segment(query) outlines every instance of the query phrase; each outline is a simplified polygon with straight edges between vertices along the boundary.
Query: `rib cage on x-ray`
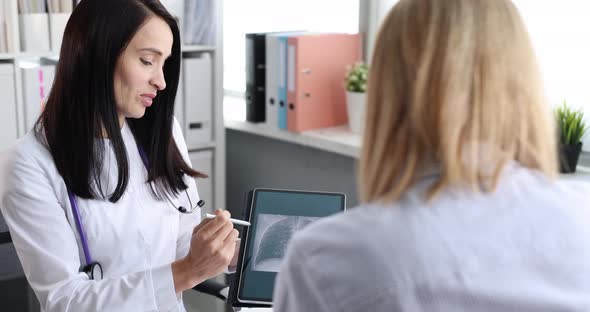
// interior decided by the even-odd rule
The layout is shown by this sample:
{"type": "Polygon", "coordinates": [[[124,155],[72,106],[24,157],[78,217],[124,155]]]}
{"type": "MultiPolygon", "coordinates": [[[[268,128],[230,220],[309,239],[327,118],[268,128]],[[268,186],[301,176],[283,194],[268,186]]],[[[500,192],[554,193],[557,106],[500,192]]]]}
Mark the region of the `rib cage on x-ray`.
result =
{"type": "Polygon", "coordinates": [[[258,219],[255,236],[255,242],[253,250],[253,270],[258,271],[265,271],[278,272],[281,261],[286,251],[287,244],[295,232],[301,229],[318,217],[308,217],[280,215],[260,214],[258,219]]]}

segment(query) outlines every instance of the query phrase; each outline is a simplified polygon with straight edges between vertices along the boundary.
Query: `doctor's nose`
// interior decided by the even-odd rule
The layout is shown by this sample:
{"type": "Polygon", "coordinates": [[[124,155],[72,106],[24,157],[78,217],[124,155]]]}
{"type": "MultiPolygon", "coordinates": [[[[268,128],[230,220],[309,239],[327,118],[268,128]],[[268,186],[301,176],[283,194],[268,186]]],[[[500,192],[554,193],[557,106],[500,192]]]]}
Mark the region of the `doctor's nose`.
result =
{"type": "Polygon", "coordinates": [[[155,76],[151,78],[150,84],[155,87],[158,91],[164,90],[166,88],[166,84],[163,72],[161,69],[155,76]]]}

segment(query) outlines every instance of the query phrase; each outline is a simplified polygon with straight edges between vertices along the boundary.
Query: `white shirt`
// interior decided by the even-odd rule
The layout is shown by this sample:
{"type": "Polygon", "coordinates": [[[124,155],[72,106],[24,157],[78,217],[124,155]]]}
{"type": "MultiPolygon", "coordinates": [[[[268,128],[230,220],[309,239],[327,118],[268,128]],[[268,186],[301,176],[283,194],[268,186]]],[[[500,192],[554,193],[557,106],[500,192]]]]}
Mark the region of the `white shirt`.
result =
{"type": "MultiPolygon", "coordinates": [[[[188,252],[193,227],[200,222],[200,209],[190,214],[181,214],[169,202],[157,200],[153,195],[147,183],[147,171],[142,162],[131,130],[126,123],[121,130],[126,149],[129,166],[129,182],[125,193],[117,203],[111,203],[107,200],[86,200],[76,197],[81,220],[88,242],[89,251],[93,259],[102,265],[105,277],[100,281],[91,281],[85,273],[80,273],[79,269],[85,265],[84,255],[64,181],[57,171],[50,153],[35,137],[33,131],[26,134],[8,153],[4,179],[5,190],[2,196],[2,212],[11,233],[17,253],[28,281],[38,297],[43,311],[184,311],[181,296],[176,296],[170,264],[175,260],[185,256],[188,252]]],[[[113,150],[106,139],[104,166],[101,176],[102,185],[108,190],[105,194],[111,194],[117,183],[117,165],[113,150]]],[[[187,149],[178,121],[174,120],[173,136],[185,161],[190,165],[187,149]]],[[[185,182],[189,185],[188,192],[194,205],[199,199],[194,179],[186,177],[185,182]]],[[[189,207],[186,193],[182,192],[177,198],[171,198],[175,204],[189,207]]]]}
{"type": "Polygon", "coordinates": [[[506,169],[496,191],[490,194],[476,194],[448,188],[429,204],[424,201],[424,191],[435,179],[431,177],[422,180],[398,202],[386,205],[367,204],[342,214],[321,220],[296,233],[289,246],[285,261],[277,278],[274,296],[274,311],[359,311],[450,311],[489,312],[506,311],[530,312],[557,311],[590,311],[590,184],[579,181],[550,182],[539,173],[513,164],[506,169]]]}

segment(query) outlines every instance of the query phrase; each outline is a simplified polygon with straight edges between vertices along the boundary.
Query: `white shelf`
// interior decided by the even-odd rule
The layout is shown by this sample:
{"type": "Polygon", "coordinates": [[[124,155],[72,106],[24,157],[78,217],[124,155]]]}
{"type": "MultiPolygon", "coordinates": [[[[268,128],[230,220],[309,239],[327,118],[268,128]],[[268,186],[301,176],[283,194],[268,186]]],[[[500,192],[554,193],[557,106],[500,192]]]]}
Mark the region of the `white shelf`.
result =
{"type": "Polygon", "coordinates": [[[205,142],[207,143],[203,143],[196,145],[195,145],[189,148],[189,151],[196,151],[206,149],[215,149],[216,147],[216,143],[214,142],[205,142]]]}
{"type": "MultiPolygon", "coordinates": [[[[0,60],[9,60],[18,59],[33,58],[50,57],[59,56],[59,51],[36,51],[34,52],[28,52],[6,53],[0,53],[0,60]]],[[[202,45],[185,45],[187,46],[182,46],[181,51],[184,52],[211,52],[216,50],[216,46],[202,45]]]]}
{"type": "Polygon", "coordinates": [[[208,52],[215,51],[215,46],[203,45],[184,45],[186,46],[182,46],[181,51],[184,52],[202,52],[200,51],[208,52]]]}
{"type": "Polygon", "coordinates": [[[225,120],[225,127],[229,129],[245,132],[283,141],[310,147],[338,154],[355,158],[359,158],[362,139],[360,135],[353,134],[350,130],[348,126],[341,126],[330,128],[326,128],[299,133],[295,133],[270,127],[262,123],[259,124],[242,121],[230,120],[225,120]]]}
{"type": "Polygon", "coordinates": [[[18,59],[33,58],[50,57],[54,56],[59,55],[59,52],[55,51],[39,51],[37,52],[28,52],[6,53],[0,53],[0,60],[9,60],[18,59]]]}

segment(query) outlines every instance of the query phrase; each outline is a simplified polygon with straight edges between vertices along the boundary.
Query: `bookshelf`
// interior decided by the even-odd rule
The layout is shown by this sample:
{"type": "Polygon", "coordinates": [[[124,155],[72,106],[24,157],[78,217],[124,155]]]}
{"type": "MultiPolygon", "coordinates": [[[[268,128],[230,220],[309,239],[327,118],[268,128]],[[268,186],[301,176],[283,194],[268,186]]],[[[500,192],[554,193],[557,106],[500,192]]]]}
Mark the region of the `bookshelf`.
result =
{"type": "Polygon", "coordinates": [[[185,52],[213,52],[217,49],[216,48],[215,46],[205,45],[186,45],[182,47],[182,51],[185,52]]]}
{"type": "Polygon", "coordinates": [[[11,61],[9,60],[25,59],[38,58],[49,57],[53,57],[58,55],[58,52],[50,51],[42,51],[40,52],[28,52],[6,53],[0,53],[0,60],[6,60],[11,61]]]}

